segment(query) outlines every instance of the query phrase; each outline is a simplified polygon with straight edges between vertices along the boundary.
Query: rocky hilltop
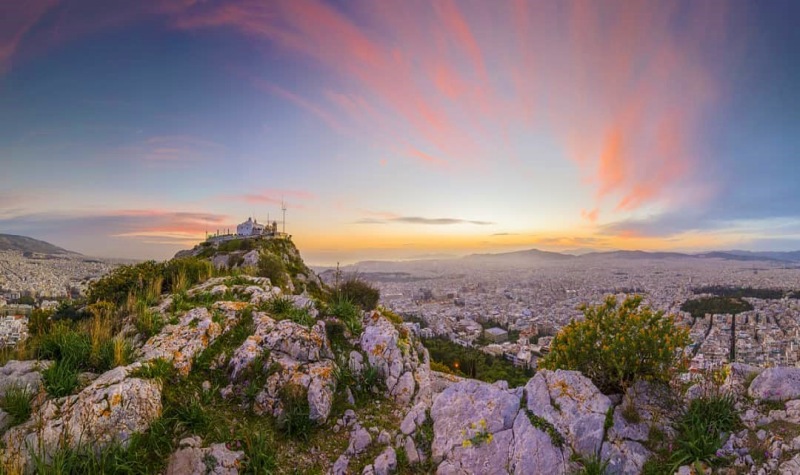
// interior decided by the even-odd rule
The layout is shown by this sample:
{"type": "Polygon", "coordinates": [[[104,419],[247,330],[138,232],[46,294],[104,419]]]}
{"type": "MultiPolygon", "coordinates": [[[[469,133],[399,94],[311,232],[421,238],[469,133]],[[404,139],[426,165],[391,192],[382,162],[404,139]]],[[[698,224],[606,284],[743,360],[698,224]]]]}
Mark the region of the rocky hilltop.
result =
{"type": "Polygon", "coordinates": [[[757,368],[734,364],[715,374],[683,378],[681,389],[640,380],[621,394],[605,395],[579,371],[541,370],[521,387],[511,387],[505,382],[486,383],[432,370],[428,352],[416,333],[416,326],[373,304],[368,290],[352,282],[329,289],[306,267],[290,240],[260,244],[252,248],[195,249],[168,263],[124,267],[91,289],[83,320],[63,321],[56,315],[41,315],[28,346],[8,355],[0,370],[0,473],[154,473],[177,474],[295,473],[370,474],[409,473],[469,474],[668,473],[800,473],[800,368],[757,368]],[[718,448],[711,459],[648,463],[671,451],[691,402],[711,394],[730,396],[740,416],[735,428],[708,442],[718,448]]]}

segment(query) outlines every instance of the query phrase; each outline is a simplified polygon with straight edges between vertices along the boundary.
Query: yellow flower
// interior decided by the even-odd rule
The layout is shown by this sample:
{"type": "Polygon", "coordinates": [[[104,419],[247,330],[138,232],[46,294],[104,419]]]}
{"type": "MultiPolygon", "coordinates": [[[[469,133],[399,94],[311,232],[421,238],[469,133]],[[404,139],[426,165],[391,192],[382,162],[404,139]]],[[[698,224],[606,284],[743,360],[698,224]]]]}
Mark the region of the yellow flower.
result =
{"type": "Polygon", "coordinates": [[[464,440],[462,443],[462,447],[465,448],[467,448],[471,446],[472,445],[470,440],[464,440]]]}

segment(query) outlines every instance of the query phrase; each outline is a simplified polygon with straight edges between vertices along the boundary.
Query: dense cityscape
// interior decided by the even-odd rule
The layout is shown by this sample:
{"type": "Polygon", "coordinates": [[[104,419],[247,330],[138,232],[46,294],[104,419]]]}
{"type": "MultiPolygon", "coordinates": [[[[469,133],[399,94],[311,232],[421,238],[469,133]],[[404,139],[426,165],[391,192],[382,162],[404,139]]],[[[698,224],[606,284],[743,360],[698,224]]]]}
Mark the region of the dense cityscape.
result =
{"type": "Polygon", "coordinates": [[[33,308],[53,308],[65,299],[74,298],[84,294],[91,279],[102,276],[115,267],[114,263],[88,258],[76,254],[60,255],[31,253],[12,250],[0,250],[0,346],[13,345],[25,338],[27,331],[26,326],[27,317],[33,308]]]}
{"type": "Polygon", "coordinates": [[[361,275],[372,280],[381,290],[384,305],[421,323],[423,336],[445,337],[463,345],[478,346],[488,353],[502,355],[520,365],[534,366],[538,355],[546,351],[552,336],[571,320],[582,316],[581,305],[598,305],[609,295],[640,294],[651,308],[675,315],[680,323],[689,327],[692,340],[693,364],[700,368],[730,361],[732,315],[728,313],[695,315],[682,309],[686,301],[710,298],[709,289],[772,289],[778,291],[766,298],[742,297],[753,308],[736,314],[735,361],[758,365],[796,365],[800,357],[800,349],[796,343],[800,318],[800,302],[791,291],[800,288],[800,268],[782,263],[763,261],[752,262],[718,259],[668,258],[656,259],[628,259],[608,256],[582,260],[544,263],[529,268],[474,265],[456,260],[407,263],[372,263],[361,269],[361,275]]]}
{"type": "MultiPolygon", "coordinates": [[[[800,289],[800,268],[782,262],[678,258],[629,258],[600,254],[591,259],[542,261],[526,266],[494,262],[481,264],[468,260],[451,260],[365,263],[351,268],[380,288],[384,305],[420,325],[422,337],[443,337],[464,346],[474,346],[487,353],[504,357],[522,367],[535,367],[537,358],[547,351],[553,336],[571,320],[582,317],[581,306],[600,304],[609,294],[621,299],[627,294],[643,295],[645,305],[677,317],[678,322],[690,328],[694,366],[705,367],[731,361],[732,319],[736,319],[734,360],[755,365],[796,365],[800,359],[800,346],[795,343],[800,332],[800,299],[790,292],[800,289]],[[690,313],[683,308],[686,302],[708,297],[708,289],[769,289],[780,292],[769,295],[742,297],[749,307],[735,314],[690,313]]],[[[90,279],[103,275],[114,267],[113,263],[76,256],[31,255],[15,251],[1,251],[0,256],[0,345],[13,345],[26,336],[26,317],[34,307],[52,308],[65,299],[82,295],[90,279]]]]}

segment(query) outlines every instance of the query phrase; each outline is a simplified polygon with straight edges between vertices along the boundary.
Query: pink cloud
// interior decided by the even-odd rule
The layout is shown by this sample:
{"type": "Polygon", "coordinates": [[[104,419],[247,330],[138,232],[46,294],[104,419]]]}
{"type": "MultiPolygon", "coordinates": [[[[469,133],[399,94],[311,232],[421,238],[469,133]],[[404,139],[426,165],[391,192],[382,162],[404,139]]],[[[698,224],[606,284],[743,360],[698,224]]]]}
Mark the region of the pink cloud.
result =
{"type": "Polygon", "coordinates": [[[317,195],[311,191],[294,189],[266,189],[258,192],[246,193],[238,195],[226,195],[222,198],[230,200],[258,205],[269,204],[279,207],[284,204],[288,207],[294,209],[307,209],[307,203],[317,200],[317,195]]]}
{"type": "Polygon", "coordinates": [[[4,72],[9,66],[11,61],[24,37],[41,19],[49,10],[57,4],[59,0],[28,0],[19,2],[11,1],[0,3],[0,73],[4,72]]]}
{"type": "Polygon", "coordinates": [[[724,5],[679,10],[675,3],[569,1],[557,4],[517,2],[494,6],[451,1],[373,2],[358,0],[339,7],[316,0],[239,1],[193,9],[177,16],[176,26],[187,29],[228,27],[297,55],[334,77],[317,96],[306,90],[302,94],[269,88],[336,128],[349,127],[356,137],[368,137],[380,147],[411,158],[423,165],[457,163],[463,166],[495,166],[498,159],[520,164],[528,159],[508,152],[498,157],[497,149],[509,150],[509,130],[522,122],[533,132],[552,134],[581,168],[578,182],[593,187],[596,198],[590,208],[612,207],[618,211],[631,211],[652,202],[669,201],[672,194],[686,192],[698,162],[698,125],[715,104],[716,92],[724,87],[722,79],[709,69],[709,55],[729,30],[724,5]]]}
{"type": "Polygon", "coordinates": [[[595,208],[591,210],[581,210],[581,217],[593,224],[596,222],[599,217],[599,208],[595,208]]]}
{"type": "MultiPolygon", "coordinates": [[[[331,4],[318,0],[235,0],[217,2],[143,0],[120,7],[95,0],[81,6],[61,4],[54,0],[31,0],[0,5],[0,70],[8,66],[24,45],[41,50],[96,31],[117,27],[141,18],[161,15],[182,31],[224,27],[298,59],[322,78],[318,89],[279,84],[256,77],[247,77],[255,86],[308,112],[332,129],[367,142],[381,150],[426,166],[493,167],[508,164],[529,170],[537,165],[536,157],[517,157],[511,131],[552,136],[581,170],[575,183],[592,188],[594,199],[585,207],[629,212],[650,204],[673,202],[676,195],[701,196],[690,187],[701,157],[699,129],[707,114],[713,110],[726,83],[709,65],[730,30],[725,3],[705,3],[682,9],[674,2],[585,1],[529,2],[522,0],[489,6],[483,2],[429,1],[376,2],[365,0],[331,4]]],[[[204,144],[184,137],[133,145],[128,151],[148,164],[173,165],[214,156],[203,152],[204,144]]],[[[253,194],[251,200],[275,198],[253,194]]]]}

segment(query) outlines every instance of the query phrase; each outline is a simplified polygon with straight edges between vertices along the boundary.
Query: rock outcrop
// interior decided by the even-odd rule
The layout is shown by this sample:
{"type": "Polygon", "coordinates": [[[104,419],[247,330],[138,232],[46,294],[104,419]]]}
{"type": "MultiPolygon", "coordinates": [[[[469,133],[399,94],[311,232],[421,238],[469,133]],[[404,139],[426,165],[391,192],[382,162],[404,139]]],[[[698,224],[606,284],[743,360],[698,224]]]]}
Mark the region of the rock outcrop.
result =
{"type": "Polygon", "coordinates": [[[255,312],[254,319],[256,324],[254,333],[235,351],[229,363],[229,371],[234,380],[246,372],[270,373],[260,392],[255,397],[254,410],[258,413],[268,413],[277,417],[283,412],[282,391],[288,384],[306,390],[310,413],[310,418],[317,422],[325,422],[329,415],[335,389],[335,365],[323,322],[319,321],[310,328],[305,327],[289,320],[276,321],[264,312],[255,312]]]}
{"type": "Polygon", "coordinates": [[[215,321],[214,314],[202,306],[189,311],[180,318],[177,324],[166,325],[161,332],[148,340],[141,349],[141,361],[145,362],[157,359],[163,359],[171,362],[181,375],[186,375],[190,372],[193,359],[236,321],[238,313],[234,312],[221,312],[220,323],[215,321]]]}
{"type": "Polygon", "coordinates": [[[427,351],[421,345],[417,346],[410,336],[410,332],[404,327],[398,329],[385,317],[376,311],[366,317],[364,331],[360,338],[360,346],[366,354],[369,364],[377,368],[380,374],[384,379],[389,395],[402,404],[407,404],[413,401],[425,400],[429,402],[432,395],[430,379],[429,358],[427,351]]]}
{"type": "Polygon", "coordinates": [[[754,379],[749,387],[748,392],[750,396],[756,399],[770,401],[782,401],[800,398],[800,368],[782,367],[767,368],[754,379]]]}
{"type": "Polygon", "coordinates": [[[151,422],[161,415],[161,384],[154,380],[148,380],[132,377],[131,373],[142,365],[135,363],[129,366],[116,368],[105,373],[76,395],[46,401],[37,413],[36,419],[10,429],[2,438],[5,449],[2,462],[21,471],[30,471],[30,460],[35,455],[47,460],[60,448],[91,447],[98,450],[111,443],[120,443],[124,446],[133,434],[142,432],[148,428],[151,422]]]}
{"type": "Polygon", "coordinates": [[[551,424],[570,441],[570,446],[578,453],[584,456],[591,456],[598,453],[604,440],[604,425],[606,414],[611,406],[611,401],[596,388],[589,379],[578,372],[558,370],[554,371],[541,370],[524,386],[527,397],[526,405],[528,410],[535,415],[544,419],[551,424]]]}
{"type": "Polygon", "coordinates": [[[179,450],[172,454],[169,460],[165,475],[182,475],[195,474],[218,475],[237,475],[241,467],[245,456],[242,451],[231,451],[223,444],[217,443],[203,449],[201,439],[197,437],[191,437],[181,441],[179,450]]]}

